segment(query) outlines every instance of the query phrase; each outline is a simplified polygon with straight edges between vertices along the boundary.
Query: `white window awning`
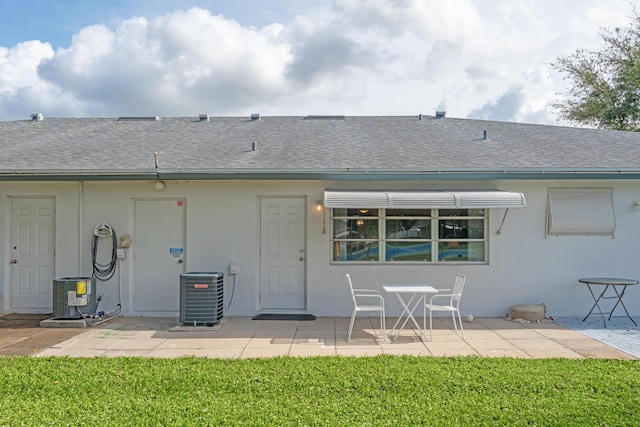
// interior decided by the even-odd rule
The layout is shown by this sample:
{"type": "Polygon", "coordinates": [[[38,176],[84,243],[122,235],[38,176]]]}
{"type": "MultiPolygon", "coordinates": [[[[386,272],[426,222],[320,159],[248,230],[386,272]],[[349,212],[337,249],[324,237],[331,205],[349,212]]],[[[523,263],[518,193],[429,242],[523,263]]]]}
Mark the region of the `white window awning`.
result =
{"type": "Polygon", "coordinates": [[[524,193],[495,190],[475,191],[330,191],[326,190],[324,194],[324,206],[328,208],[404,208],[409,209],[432,208],[458,208],[462,209],[485,208],[521,208],[526,206],[524,193]]]}

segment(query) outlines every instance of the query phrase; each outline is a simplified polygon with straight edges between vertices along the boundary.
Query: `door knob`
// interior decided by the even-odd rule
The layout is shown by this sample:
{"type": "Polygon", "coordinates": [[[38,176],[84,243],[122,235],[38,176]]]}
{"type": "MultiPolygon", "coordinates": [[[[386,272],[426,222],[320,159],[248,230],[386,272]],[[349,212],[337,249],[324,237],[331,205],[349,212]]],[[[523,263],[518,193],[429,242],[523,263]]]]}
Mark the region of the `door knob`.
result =
{"type": "Polygon", "coordinates": [[[179,262],[177,263],[182,264],[183,262],[183,260],[181,259],[177,261],[179,262]]]}
{"type": "Polygon", "coordinates": [[[17,262],[17,260],[15,259],[13,259],[9,262],[12,264],[16,264],[17,262]]]}
{"type": "Polygon", "coordinates": [[[300,256],[299,261],[303,261],[304,259],[305,258],[301,257],[300,256]]]}

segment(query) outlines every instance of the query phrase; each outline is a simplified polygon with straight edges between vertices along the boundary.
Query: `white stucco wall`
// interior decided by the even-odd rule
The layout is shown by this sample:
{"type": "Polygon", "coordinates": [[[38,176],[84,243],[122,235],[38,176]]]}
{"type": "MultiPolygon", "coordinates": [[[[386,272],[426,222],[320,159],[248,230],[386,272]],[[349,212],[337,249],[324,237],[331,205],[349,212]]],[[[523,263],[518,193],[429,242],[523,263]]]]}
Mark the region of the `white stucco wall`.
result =
{"type": "MultiPolygon", "coordinates": [[[[86,276],[91,274],[91,237],[96,223],[106,220],[120,235],[131,234],[135,248],[133,199],[184,198],[186,202],[185,271],[220,271],[225,273],[225,301],[229,298],[234,278],[228,274],[229,263],[238,263],[233,302],[226,315],[254,315],[259,309],[259,228],[258,201],[260,196],[301,196],[307,199],[307,247],[306,255],[308,312],[318,315],[349,316],[351,308],[344,275],[350,273],[358,286],[380,289],[384,283],[428,282],[440,287],[450,287],[457,272],[468,276],[462,304],[463,313],[478,316],[495,316],[506,314],[512,305],[527,303],[545,303],[550,316],[584,315],[593,303],[586,287],[577,283],[578,277],[601,276],[640,278],[640,269],[636,253],[636,244],[640,231],[640,213],[632,209],[632,201],[640,198],[640,188],[636,182],[619,180],[593,182],[577,180],[560,182],[544,181],[459,182],[370,182],[252,181],[167,182],[167,189],[161,192],[155,191],[152,182],[18,183],[4,182],[0,184],[0,216],[4,229],[0,254],[5,261],[11,258],[11,197],[54,197],[56,201],[55,226],[55,277],[86,276]],[[523,192],[527,199],[527,208],[509,210],[500,235],[496,234],[505,212],[501,209],[490,212],[489,261],[487,265],[458,265],[380,264],[352,265],[331,263],[329,212],[325,212],[326,234],[322,234],[323,224],[322,215],[314,211],[314,202],[328,189],[419,189],[426,190],[499,189],[523,192]],[[617,225],[615,237],[589,236],[545,237],[545,215],[548,187],[612,187],[617,225]]],[[[109,282],[99,283],[98,293],[103,295],[102,309],[108,310],[118,302],[118,283],[121,279],[121,297],[125,315],[140,315],[131,310],[131,290],[135,259],[130,257],[120,263],[121,270],[109,282]]],[[[0,267],[0,311],[11,311],[10,290],[10,263],[4,261],[0,267]]],[[[631,314],[640,315],[640,286],[629,288],[625,302],[631,314]]],[[[389,316],[400,314],[400,306],[390,294],[386,299],[389,316]]]]}

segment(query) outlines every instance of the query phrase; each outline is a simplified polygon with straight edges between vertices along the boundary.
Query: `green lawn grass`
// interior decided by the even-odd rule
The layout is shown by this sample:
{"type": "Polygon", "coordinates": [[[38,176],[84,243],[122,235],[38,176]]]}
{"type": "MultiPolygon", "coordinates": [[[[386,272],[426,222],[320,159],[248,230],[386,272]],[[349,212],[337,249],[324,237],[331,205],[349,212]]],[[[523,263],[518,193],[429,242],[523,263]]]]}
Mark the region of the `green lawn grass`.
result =
{"type": "Polygon", "coordinates": [[[401,356],[378,356],[368,358],[328,357],[228,360],[197,358],[162,359],[140,358],[0,358],[0,425],[149,426],[181,425],[268,426],[414,425],[607,426],[640,426],[640,366],[637,361],[546,359],[533,360],[471,357],[441,358],[401,356]]]}

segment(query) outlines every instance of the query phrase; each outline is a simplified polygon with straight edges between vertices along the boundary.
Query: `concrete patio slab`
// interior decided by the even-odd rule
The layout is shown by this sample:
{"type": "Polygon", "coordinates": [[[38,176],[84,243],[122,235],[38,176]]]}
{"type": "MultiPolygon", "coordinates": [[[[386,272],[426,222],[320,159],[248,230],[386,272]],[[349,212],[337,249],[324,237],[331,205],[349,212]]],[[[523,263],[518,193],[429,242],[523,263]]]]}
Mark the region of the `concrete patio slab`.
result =
{"type": "MultiPolygon", "coordinates": [[[[103,324],[81,330],[30,328],[21,320],[20,328],[5,327],[12,322],[4,322],[4,328],[0,327],[0,354],[11,355],[90,357],[108,357],[131,356],[172,358],[186,356],[225,358],[231,359],[286,356],[371,356],[383,354],[422,356],[426,357],[457,356],[540,358],[606,358],[631,360],[637,357],[610,345],[554,323],[517,323],[501,318],[478,318],[464,323],[466,340],[455,333],[449,319],[435,319],[433,341],[425,340],[421,332],[406,327],[395,340],[388,339],[383,340],[377,317],[358,317],[351,341],[347,342],[349,318],[320,317],[314,321],[254,321],[247,317],[229,317],[214,326],[188,327],[180,324],[176,318],[117,318],[103,324]]],[[[389,318],[387,323],[393,325],[394,319],[389,318]]]]}
{"type": "Polygon", "coordinates": [[[313,340],[330,340],[335,342],[336,340],[335,334],[335,330],[323,330],[325,329],[313,330],[306,329],[304,330],[300,330],[296,331],[295,336],[295,340],[302,340],[306,339],[313,340]]]}

